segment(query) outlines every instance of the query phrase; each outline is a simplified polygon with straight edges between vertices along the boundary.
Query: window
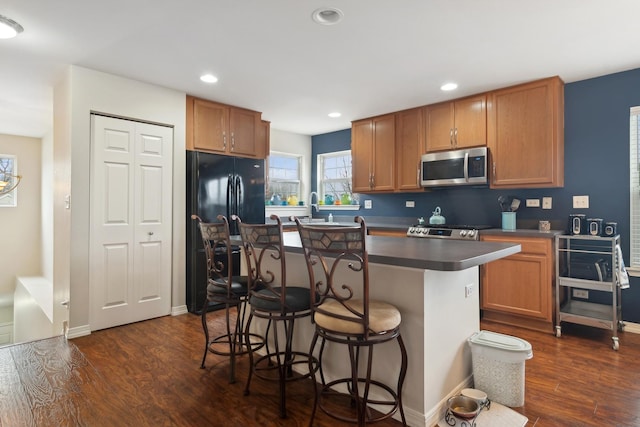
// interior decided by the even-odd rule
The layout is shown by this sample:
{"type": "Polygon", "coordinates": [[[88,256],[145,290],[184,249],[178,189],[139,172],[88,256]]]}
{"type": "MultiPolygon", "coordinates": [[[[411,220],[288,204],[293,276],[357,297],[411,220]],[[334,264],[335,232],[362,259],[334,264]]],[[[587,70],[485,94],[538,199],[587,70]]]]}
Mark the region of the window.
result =
{"type": "Polygon", "coordinates": [[[640,269],[640,158],[639,154],[640,146],[640,122],[639,118],[640,114],[640,107],[632,107],[630,111],[630,203],[631,207],[630,218],[631,222],[630,227],[631,232],[630,245],[630,267],[640,269]]]}
{"type": "Polygon", "coordinates": [[[339,199],[345,193],[352,196],[352,160],[350,150],[327,153],[318,155],[318,191],[320,199],[324,199],[327,194],[333,195],[334,199],[339,199]]]}
{"type": "Polygon", "coordinates": [[[17,166],[17,160],[15,156],[0,154],[0,207],[13,207],[17,206],[17,188],[14,188],[19,181],[17,166]],[[13,191],[10,190],[14,187],[13,191]]]}
{"type": "Polygon", "coordinates": [[[269,174],[268,185],[266,191],[266,200],[272,200],[278,198],[282,201],[286,201],[289,196],[294,196],[301,201],[301,156],[283,153],[272,152],[268,158],[268,165],[269,174]]]}

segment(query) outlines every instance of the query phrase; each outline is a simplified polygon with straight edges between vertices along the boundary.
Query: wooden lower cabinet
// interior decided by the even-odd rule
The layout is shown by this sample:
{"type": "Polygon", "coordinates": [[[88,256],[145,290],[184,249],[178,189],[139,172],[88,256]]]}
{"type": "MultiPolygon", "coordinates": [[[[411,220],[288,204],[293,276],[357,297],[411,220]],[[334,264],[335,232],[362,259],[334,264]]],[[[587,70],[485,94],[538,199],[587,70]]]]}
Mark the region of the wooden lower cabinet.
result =
{"type": "Polygon", "coordinates": [[[486,264],[481,267],[481,306],[483,319],[550,333],[554,332],[554,262],[553,239],[532,237],[498,236],[481,236],[482,241],[518,243],[522,246],[521,252],[486,264]]]}

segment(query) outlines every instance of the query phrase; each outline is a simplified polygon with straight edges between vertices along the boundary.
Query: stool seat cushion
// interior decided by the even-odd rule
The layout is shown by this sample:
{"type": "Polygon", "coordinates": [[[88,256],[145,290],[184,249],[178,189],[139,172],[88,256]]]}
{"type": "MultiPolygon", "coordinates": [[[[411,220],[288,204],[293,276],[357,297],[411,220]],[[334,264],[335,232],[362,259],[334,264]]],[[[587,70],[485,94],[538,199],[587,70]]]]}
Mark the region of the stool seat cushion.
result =
{"type": "MultiPolygon", "coordinates": [[[[393,305],[381,301],[369,300],[369,330],[375,333],[381,333],[395,329],[401,324],[401,316],[399,310],[393,305]]],[[[335,332],[349,334],[364,334],[363,324],[337,318],[317,311],[314,318],[317,325],[323,329],[335,332]]],[[[333,299],[328,299],[320,305],[318,309],[334,314],[349,317],[355,320],[360,320],[355,315],[348,310],[340,303],[333,299]]],[[[363,301],[359,299],[354,299],[346,303],[349,307],[362,314],[363,301]]]]}
{"type": "MultiPolygon", "coordinates": [[[[231,292],[238,296],[246,296],[248,292],[248,278],[245,276],[232,276],[231,292]]],[[[218,280],[209,279],[209,283],[207,287],[207,293],[214,295],[227,295],[226,283],[223,283],[218,280]]]]}
{"type": "MultiPolygon", "coordinates": [[[[301,287],[287,286],[286,289],[285,302],[286,312],[296,312],[305,311],[310,309],[310,288],[301,287]]],[[[249,301],[252,307],[252,308],[263,311],[276,312],[281,312],[282,310],[280,299],[280,295],[281,287],[276,287],[273,291],[269,289],[263,289],[257,292],[258,294],[267,297],[276,298],[279,300],[269,300],[252,295],[249,301]],[[274,293],[275,290],[278,294],[274,293]]]]}

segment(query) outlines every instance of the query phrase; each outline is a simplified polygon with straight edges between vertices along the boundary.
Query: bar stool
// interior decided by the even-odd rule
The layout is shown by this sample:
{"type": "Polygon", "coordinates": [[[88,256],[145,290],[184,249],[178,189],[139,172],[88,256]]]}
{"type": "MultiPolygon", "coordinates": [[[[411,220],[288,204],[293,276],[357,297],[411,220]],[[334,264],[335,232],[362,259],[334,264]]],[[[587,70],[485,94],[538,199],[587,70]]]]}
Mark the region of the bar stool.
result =
{"type": "Polygon", "coordinates": [[[207,293],[202,312],[202,324],[205,336],[205,349],[200,368],[205,368],[205,363],[208,352],[230,357],[230,372],[229,383],[235,383],[235,370],[236,356],[248,353],[250,349],[257,350],[264,345],[264,339],[257,334],[243,335],[242,328],[245,318],[248,295],[248,277],[233,276],[233,267],[229,224],[227,218],[222,215],[217,215],[218,223],[206,223],[196,215],[192,215],[192,219],[197,220],[204,246],[207,266],[207,293]],[[207,318],[208,309],[211,304],[225,304],[226,333],[210,339],[207,318]],[[214,258],[216,253],[227,253],[226,263],[214,258]],[[235,324],[232,323],[231,308],[236,308],[235,324]]]}
{"type": "Polygon", "coordinates": [[[272,337],[275,348],[271,352],[267,341],[266,354],[256,358],[251,347],[249,354],[251,368],[248,376],[244,393],[248,395],[253,374],[262,379],[279,382],[280,418],[286,418],[286,386],[288,382],[306,379],[312,377],[318,368],[318,361],[307,353],[293,350],[293,339],[295,320],[311,315],[311,296],[309,287],[288,286],[286,282],[286,267],[283,240],[282,224],[279,216],[271,215],[274,224],[262,224],[252,225],[243,223],[237,216],[231,218],[238,221],[248,272],[250,295],[249,300],[250,312],[245,329],[246,339],[249,339],[251,325],[254,317],[268,320],[265,337],[269,334],[269,327],[273,324],[272,337]],[[301,367],[297,371],[293,367],[301,367]],[[280,343],[283,336],[284,342],[280,343]]]}
{"type": "MultiPolygon", "coordinates": [[[[349,227],[336,227],[312,225],[304,225],[295,217],[301,239],[310,279],[312,298],[312,320],[316,325],[310,349],[312,354],[320,337],[321,341],[319,353],[321,386],[316,390],[310,425],[312,425],[318,406],[328,415],[341,421],[356,423],[360,426],[390,418],[399,410],[402,423],[406,425],[402,402],[402,388],[406,374],[408,361],[407,354],[400,332],[401,315],[396,307],[387,303],[369,299],[369,279],[368,256],[366,248],[366,225],[364,219],[358,216],[355,220],[356,225],[349,227]],[[373,352],[375,345],[396,340],[400,348],[401,364],[395,390],[390,386],[372,378],[373,352]],[[326,382],[323,371],[323,357],[327,342],[346,345],[348,349],[351,376],[326,382]],[[340,408],[334,401],[346,398],[350,404],[340,408]],[[374,404],[378,410],[382,407],[382,412],[374,413],[369,409],[374,404]],[[346,389],[346,393],[338,391],[346,389]]],[[[333,358],[337,351],[332,348],[333,358]]]]}

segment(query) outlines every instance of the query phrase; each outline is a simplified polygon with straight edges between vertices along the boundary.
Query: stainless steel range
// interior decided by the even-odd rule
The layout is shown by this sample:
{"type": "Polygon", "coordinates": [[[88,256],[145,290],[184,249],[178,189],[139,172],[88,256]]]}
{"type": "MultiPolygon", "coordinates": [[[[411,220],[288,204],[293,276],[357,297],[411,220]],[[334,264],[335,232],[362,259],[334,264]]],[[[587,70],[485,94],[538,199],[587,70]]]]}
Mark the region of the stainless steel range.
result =
{"type": "Polygon", "coordinates": [[[491,228],[488,226],[451,225],[436,225],[420,224],[409,227],[407,233],[407,237],[432,238],[466,240],[479,240],[479,230],[491,228]]]}

